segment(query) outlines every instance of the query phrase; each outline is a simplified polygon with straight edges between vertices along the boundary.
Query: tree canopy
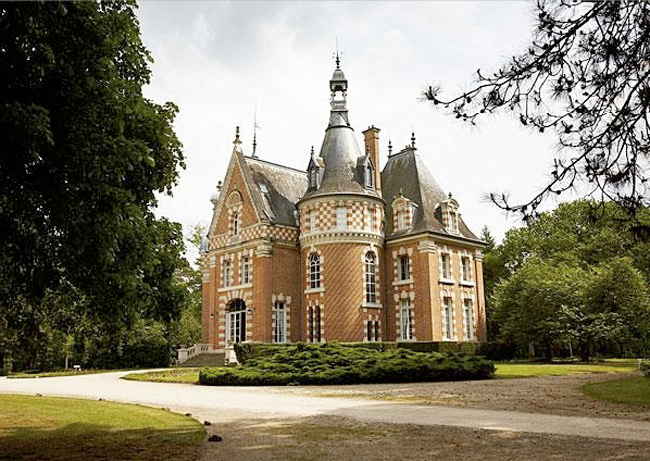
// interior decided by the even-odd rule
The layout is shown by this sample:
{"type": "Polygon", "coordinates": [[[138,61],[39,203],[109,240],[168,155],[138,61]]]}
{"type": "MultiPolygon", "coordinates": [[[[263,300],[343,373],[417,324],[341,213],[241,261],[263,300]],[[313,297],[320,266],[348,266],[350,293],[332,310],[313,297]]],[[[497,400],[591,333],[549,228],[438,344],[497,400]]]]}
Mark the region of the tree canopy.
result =
{"type": "Polygon", "coordinates": [[[535,196],[523,203],[511,204],[506,194],[491,194],[492,200],[503,209],[523,212],[525,218],[537,215],[537,208],[547,196],[564,192],[580,181],[586,183],[605,200],[614,200],[631,212],[650,203],[648,175],[650,140],[650,2],[614,0],[537,0],[536,20],[531,43],[525,51],[513,57],[492,74],[477,70],[477,83],[464,93],[444,98],[439,86],[431,86],[425,92],[425,97],[436,105],[451,109],[456,118],[474,124],[485,114],[506,111],[512,112],[522,124],[540,131],[554,130],[561,149],[554,159],[547,185],[535,196]]]}
{"type": "Polygon", "coordinates": [[[505,341],[521,352],[537,353],[543,351],[547,358],[553,355],[553,350],[577,351],[584,359],[594,353],[629,354],[650,352],[650,267],[647,263],[649,248],[644,239],[639,237],[634,226],[650,224],[650,212],[646,209],[637,210],[637,224],[632,225],[625,210],[611,201],[600,205],[593,201],[580,201],[561,204],[555,211],[543,213],[524,227],[508,230],[502,244],[487,252],[484,259],[489,269],[486,273],[486,290],[490,339],[505,341]]]}
{"type": "Polygon", "coordinates": [[[0,136],[3,140],[3,154],[0,158],[0,285],[0,340],[9,343],[24,328],[26,318],[37,319],[46,305],[57,306],[56,298],[64,299],[65,306],[74,306],[70,315],[84,315],[116,331],[143,316],[168,320],[177,315],[185,297],[174,276],[184,247],[180,225],[153,216],[157,193],[171,193],[184,159],[172,125],[177,109],[173,103],[159,105],[143,97],[142,87],[149,82],[151,56],[141,42],[134,0],[110,2],[15,2],[0,4],[0,136]]]}

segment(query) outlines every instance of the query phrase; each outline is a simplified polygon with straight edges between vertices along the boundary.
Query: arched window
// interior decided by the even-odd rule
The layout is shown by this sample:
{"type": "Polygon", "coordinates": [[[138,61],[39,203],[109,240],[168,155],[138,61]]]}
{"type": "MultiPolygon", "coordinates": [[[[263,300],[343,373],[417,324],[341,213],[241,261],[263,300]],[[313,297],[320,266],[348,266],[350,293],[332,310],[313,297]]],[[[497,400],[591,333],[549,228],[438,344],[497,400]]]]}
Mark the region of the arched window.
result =
{"type": "Polygon", "coordinates": [[[370,251],[366,253],[365,260],[365,281],[366,303],[376,303],[376,275],[375,268],[376,270],[375,256],[373,252],[370,251]]]}
{"type": "Polygon", "coordinates": [[[312,253],[309,260],[310,288],[319,288],[321,285],[320,260],[320,256],[316,253],[312,253]]]}

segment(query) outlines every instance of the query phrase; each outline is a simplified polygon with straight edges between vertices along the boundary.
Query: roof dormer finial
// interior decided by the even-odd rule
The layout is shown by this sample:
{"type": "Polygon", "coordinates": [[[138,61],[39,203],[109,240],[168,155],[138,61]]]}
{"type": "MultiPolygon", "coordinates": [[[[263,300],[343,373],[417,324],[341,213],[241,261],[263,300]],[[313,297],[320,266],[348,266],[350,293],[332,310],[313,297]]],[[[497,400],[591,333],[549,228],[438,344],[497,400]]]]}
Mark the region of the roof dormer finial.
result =
{"type": "Polygon", "coordinates": [[[411,144],[411,148],[415,149],[415,140],[416,140],[415,136],[414,131],[412,131],[411,144]]]}

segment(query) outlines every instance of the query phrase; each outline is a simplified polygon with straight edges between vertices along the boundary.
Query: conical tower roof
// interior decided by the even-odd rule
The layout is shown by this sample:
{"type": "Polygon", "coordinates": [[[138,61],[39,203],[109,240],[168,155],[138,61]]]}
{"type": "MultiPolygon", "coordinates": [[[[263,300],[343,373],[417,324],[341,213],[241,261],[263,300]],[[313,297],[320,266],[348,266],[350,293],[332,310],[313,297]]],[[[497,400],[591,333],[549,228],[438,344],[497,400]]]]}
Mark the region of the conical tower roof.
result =
{"type": "Polygon", "coordinates": [[[348,86],[348,82],[340,67],[340,63],[337,58],[337,66],[329,83],[331,92],[331,106],[329,122],[325,134],[319,155],[324,164],[324,169],[322,179],[318,188],[314,190],[310,190],[305,194],[304,198],[321,195],[338,194],[356,194],[378,196],[375,191],[364,187],[359,176],[357,168],[358,160],[362,155],[353,130],[349,122],[346,99],[348,86]]]}

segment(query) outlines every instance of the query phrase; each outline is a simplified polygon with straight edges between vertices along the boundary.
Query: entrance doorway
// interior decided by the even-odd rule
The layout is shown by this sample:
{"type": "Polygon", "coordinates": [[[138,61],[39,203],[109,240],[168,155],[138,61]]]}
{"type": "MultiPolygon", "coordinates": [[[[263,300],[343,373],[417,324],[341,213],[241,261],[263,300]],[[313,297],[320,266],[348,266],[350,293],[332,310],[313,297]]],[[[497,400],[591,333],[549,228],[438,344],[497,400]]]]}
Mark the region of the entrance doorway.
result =
{"type": "Polygon", "coordinates": [[[243,300],[238,298],[231,301],[228,306],[226,321],[226,336],[229,345],[237,342],[242,342],[246,340],[246,304],[243,300]]]}

